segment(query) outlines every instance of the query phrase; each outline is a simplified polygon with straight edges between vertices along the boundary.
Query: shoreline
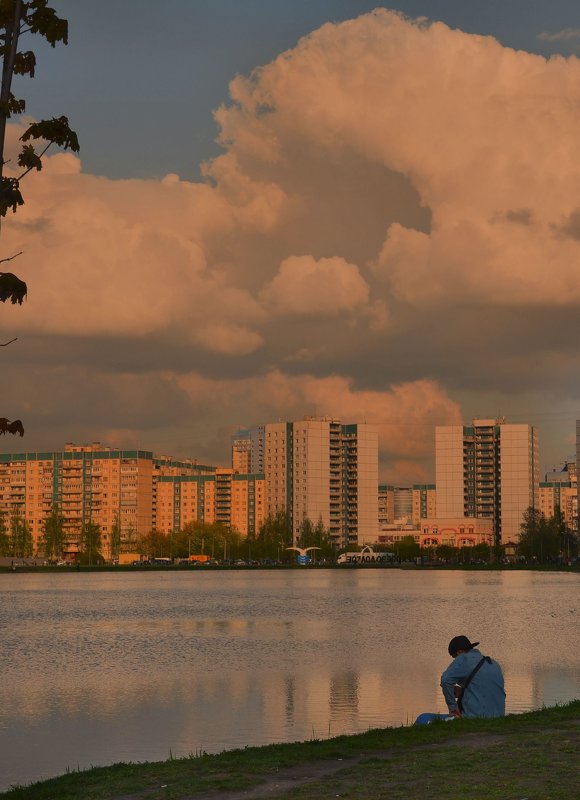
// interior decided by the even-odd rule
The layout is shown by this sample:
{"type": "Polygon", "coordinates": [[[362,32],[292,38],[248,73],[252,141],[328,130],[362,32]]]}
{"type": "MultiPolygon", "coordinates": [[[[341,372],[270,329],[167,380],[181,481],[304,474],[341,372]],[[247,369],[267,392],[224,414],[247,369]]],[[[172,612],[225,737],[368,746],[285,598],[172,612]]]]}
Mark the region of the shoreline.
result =
{"type": "Polygon", "coordinates": [[[287,744],[274,744],[207,755],[202,751],[160,762],[123,763],[76,772],[72,771],[58,777],[0,793],[5,800],[212,800],[237,800],[266,797],[276,800],[293,797],[314,800],[343,797],[360,800],[383,797],[461,800],[468,796],[482,800],[511,797],[539,800],[566,800],[577,795],[577,756],[580,746],[580,699],[568,704],[491,720],[460,720],[427,726],[374,729],[362,734],[287,744]]]}
{"type": "Polygon", "coordinates": [[[434,563],[416,564],[412,562],[404,562],[393,564],[314,564],[306,565],[290,564],[268,565],[228,565],[194,566],[183,564],[137,566],[131,565],[68,565],[64,566],[24,563],[14,558],[15,565],[0,565],[0,574],[12,574],[34,572],[68,574],[94,572],[128,572],[142,574],[153,572],[180,572],[197,573],[223,571],[238,571],[335,570],[349,571],[354,570],[398,570],[489,571],[496,572],[500,571],[515,572],[529,571],[560,572],[573,574],[580,573],[580,561],[570,565],[560,564],[440,564],[434,563]]]}

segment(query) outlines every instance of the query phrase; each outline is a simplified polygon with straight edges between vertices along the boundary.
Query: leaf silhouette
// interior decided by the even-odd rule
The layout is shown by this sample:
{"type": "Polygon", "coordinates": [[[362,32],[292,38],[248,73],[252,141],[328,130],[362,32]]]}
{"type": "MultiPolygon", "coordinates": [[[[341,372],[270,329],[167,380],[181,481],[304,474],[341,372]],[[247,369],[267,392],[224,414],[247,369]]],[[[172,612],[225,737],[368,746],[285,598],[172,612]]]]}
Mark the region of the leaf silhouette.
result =
{"type": "Polygon", "coordinates": [[[20,139],[25,142],[31,139],[42,139],[56,144],[64,149],[71,149],[74,153],[80,150],[76,133],[70,129],[67,116],[61,116],[61,117],[44,120],[31,124],[20,139]]]}
{"type": "Polygon", "coordinates": [[[0,181],[0,216],[4,217],[10,207],[15,214],[17,207],[25,204],[19,188],[19,181],[14,178],[10,178],[2,177],[0,181]]]}
{"type": "Polygon", "coordinates": [[[42,169],[42,162],[40,157],[36,152],[33,145],[24,145],[18,159],[19,166],[29,169],[35,169],[39,171],[42,169]]]}
{"type": "Polygon", "coordinates": [[[0,418],[0,435],[3,435],[9,433],[14,435],[19,434],[22,438],[24,435],[24,429],[21,420],[15,420],[11,422],[5,418],[0,418]]]}
{"type": "Polygon", "coordinates": [[[23,301],[27,294],[27,284],[12,273],[6,272],[0,272],[0,302],[5,302],[9,299],[12,304],[17,304],[22,305],[23,301]]]}

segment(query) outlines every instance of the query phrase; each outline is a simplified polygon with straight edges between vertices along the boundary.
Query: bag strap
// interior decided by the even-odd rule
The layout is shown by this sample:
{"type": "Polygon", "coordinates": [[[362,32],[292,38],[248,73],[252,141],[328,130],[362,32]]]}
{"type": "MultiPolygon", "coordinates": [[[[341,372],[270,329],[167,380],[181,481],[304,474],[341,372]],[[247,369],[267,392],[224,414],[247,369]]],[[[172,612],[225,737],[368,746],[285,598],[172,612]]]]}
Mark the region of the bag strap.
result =
{"type": "Polygon", "coordinates": [[[492,660],[489,656],[482,656],[481,660],[477,664],[471,672],[463,683],[461,690],[457,698],[458,707],[461,713],[463,713],[463,699],[465,692],[475,675],[486,661],[491,664],[492,660]]]}

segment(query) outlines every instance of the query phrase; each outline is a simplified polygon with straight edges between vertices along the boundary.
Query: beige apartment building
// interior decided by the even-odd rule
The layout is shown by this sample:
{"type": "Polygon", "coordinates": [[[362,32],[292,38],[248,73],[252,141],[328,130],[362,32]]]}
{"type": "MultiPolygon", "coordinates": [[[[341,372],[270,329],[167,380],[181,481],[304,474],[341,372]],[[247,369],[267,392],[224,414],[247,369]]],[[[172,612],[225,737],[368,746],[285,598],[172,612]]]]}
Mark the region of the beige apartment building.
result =
{"type": "Polygon", "coordinates": [[[402,525],[411,525],[418,528],[422,518],[436,517],[436,489],[434,484],[416,484],[407,487],[381,484],[378,491],[379,530],[383,530],[396,523],[402,525]]]}
{"type": "Polygon", "coordinates": [[[266,515],[273,515],[280,511],[286,512],[294,541],[298,540],[303,522],[307,519],[316,524],[320,519],[338,546],[374,541],[377,530],[378,508],[378,433],[375,426],[364,424],[345,425],[333,418],[306,416],[302,420],[271,423],[238,433],[233,439],[233,451],[245,452],[242,440],[250,441],[251,462],[263,471],[265,479],[266,515]]]}
{"type": "Polygon", "coordinates": [[[231,438],[232,458],[232,468],[241,474],[260,474],[264,472],[264,459],[265,427],[262,425],[250,429],[240,430],[231,438]]]}
{"type": "Polygon", "coordinates": [[[474,419],[471,426],[440,426],[436,428],[436,471],[437,517],[443,519],[456,519],[462,517],[492,520],[495,540],[498,544],[517,540],[524,512],[529,507],[539,507],[539,452],[537,431],[533,426],[526,424],[508,424],[501,419],[474,419]]]}
{"type": "Polygon", "coordinates": [[[379,531],[395,522],[394,506],[394,487],[386,484],[381,484],[378,488],[378,527],[379,531]]]}
{"type": "Polygon", "coordinates": [[[91,522],[101,527],[102,553],[109,557],[112,529],[118,519],[120,525],[122,542],[129,543],[155,527],[157,511],[156,492],[158,478],[165,475],[212,474],[216,468],[200,465],[193,461],[176,461],[167,456],[155,457],[150,451],[132,450],[119,450],[94,443],[90,445],[67,444],[63,451],[0,454],[0,512],[5,515],[18,514],[26,521],[31,531],[36,553],[42,535],[44,522],[55,505],[60,509],[64,517],[69,541],[74,544],[78,539],[82,525],[91,522]]]}
{"type": "Polygon", "coordinates": [[[233,470],[242,474],[251,474],[251,441],[249,438],[237,437],[232,442],[232,466],[233,470]]]}
{"type": "Polygon", "coordinates": [[[436,517],[437,511],[437,497],[435,484],[415,484],[412,488],[412,521],[415,526],[420,527],[422,519],[436,517]]]}
{"type": "Polygon", "coordinates": [[[552,517],[558,508],[567,527],[574,532],[578,529],[577,475],[575,461],[566,461],[562,464],[553,468],[546,473],[539,487],[539,510],[548,518],[552,517]]]}
{"type": "Polygon", "coordinates": [[[570,530],[574,530],[577,523],[577,487],[569,484],[546,482],[540,482],[539,487],[539,502],[538,507],[542,514],[547,518],[553,517],[556,509],[560,510],[563,519],[566,525],[570,530]]]}
{"type": "Polygon", "coordinates": [[[257,533],[265,518],[265,483],[263,475],[240,474],[231,469],[217,468],[213,475],[160,476],[157,481],[157,505],[156,528],[161,532],[168,533],[182,529],[187,523],[196,521],[210,523],[217,522],[236,529],[243,537],[257,533]]]}

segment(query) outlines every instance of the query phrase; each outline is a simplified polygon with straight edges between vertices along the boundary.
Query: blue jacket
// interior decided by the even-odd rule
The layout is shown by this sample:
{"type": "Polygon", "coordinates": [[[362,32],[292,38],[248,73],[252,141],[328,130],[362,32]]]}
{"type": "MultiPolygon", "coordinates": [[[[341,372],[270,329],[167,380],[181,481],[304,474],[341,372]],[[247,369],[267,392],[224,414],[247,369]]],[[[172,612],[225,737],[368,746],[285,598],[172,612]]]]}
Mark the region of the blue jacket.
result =
{"type": "MultiPolygon", "coordinates": [[[[505,715],[505,697],[504,680],[501,668],[493,659],[491,663],[484,662],[469,684],[463,696],[463,717],[469,718],[484,717],[495,717],[505,715]]],[[[465,653],[459,654],[442,674],[441,679],[441,687],[450,712],[457,710],[458,706],[453,687],[455,683],[463,683],[482,658],[481,652],[477,649],[473,649],[465,653]]]]}

